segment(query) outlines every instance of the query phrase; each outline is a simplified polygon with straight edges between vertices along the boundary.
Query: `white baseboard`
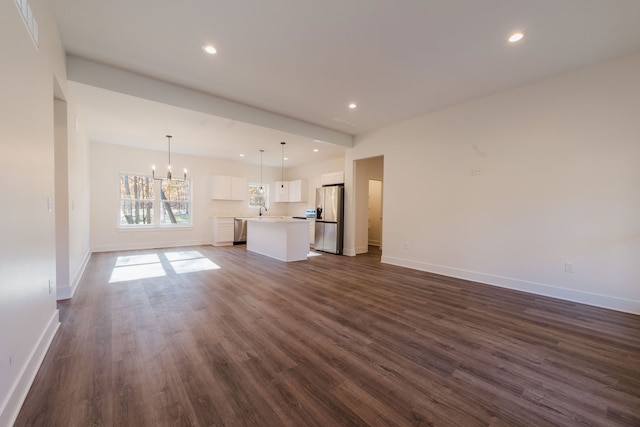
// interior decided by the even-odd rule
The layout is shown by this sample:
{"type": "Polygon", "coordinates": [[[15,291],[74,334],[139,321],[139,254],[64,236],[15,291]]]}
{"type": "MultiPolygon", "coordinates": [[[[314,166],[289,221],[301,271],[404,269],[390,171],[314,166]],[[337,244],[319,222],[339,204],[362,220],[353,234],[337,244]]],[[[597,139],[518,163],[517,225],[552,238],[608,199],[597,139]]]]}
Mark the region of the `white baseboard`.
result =
{"type": "Polygon", "coordinates": [[[381,262],[442,275],[496,286],[530,293],[589,305],[634,314],[640,314],[640,301],[631,300],[559,287],[552,285],[533,282],[466,270],[398,258],[382,255],[381,262]]]}
{"type": "Polygon", "coordinates": [[[343,255],[348,256],[356,256],[356,250],[351,248],[343,248],[343,255]]]}
{"type": "Polygon", "coordinates": [[[59,313],[56,309],[50,319],[47,325],[40,336],[27,361],[23,367],[17,379],[10,390],[9,394],[5,401],[0,408],[0,426],[9,426],[13,425],[18,415],[30,388],[40,367],[48,349],[60,325],[59,318],[59,313]]]}
{"type": "Polygon", "coordinates": [[[108,252],[128,250],[140,250],[157,249],[177,247],[211,245],[211,240],[195,240],[193,241],[161,242],[127,243],[120,243],[97,245],[92,246],[92,252],[108,252]]]}
{"type": "Polygon", "coordinates": [[[357,246],[355,250],[356,254],[360,254],[367,253],[368,251],[368,246],[357,246]]]}
{"type": "Polygon", "coordinates": [[[72,298],[73,295],[79,284],[86,267],[91,256],[91,252],[89,250],[86,254],[83,260],[79,269],[76,273],[72,282],[69,286],[57,287],[56,290],[56,297],[58,301],[72,298]]]}

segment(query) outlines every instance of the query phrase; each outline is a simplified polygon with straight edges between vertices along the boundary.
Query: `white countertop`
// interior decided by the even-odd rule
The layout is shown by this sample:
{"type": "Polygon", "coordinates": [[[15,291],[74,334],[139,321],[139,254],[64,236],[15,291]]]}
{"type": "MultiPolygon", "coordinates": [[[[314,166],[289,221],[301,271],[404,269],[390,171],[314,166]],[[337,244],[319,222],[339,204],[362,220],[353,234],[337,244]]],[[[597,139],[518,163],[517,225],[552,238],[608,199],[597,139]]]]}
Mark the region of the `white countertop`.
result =
{"type": "Polygon", "coordinates": [[[248,221],[256,222],[275,223],[296,223],[300,222],[303,223],[307,221],[300,219],[296,219],[289,217],[262,217],[254,217],[244,218],[248,221]]]}

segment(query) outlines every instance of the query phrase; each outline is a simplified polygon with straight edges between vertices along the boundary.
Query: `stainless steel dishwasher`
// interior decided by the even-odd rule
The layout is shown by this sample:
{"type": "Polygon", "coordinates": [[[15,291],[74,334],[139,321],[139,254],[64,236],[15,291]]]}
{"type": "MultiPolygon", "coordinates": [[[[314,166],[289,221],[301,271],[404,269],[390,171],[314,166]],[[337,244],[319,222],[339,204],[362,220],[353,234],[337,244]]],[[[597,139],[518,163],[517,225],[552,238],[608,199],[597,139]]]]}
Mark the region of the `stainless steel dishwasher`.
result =
{"type": "Polygon", "coordinates": [[[247,237],[247,222],[246,218],[234,218],[234,245],[239,244],[245,244],[247,237]]]}

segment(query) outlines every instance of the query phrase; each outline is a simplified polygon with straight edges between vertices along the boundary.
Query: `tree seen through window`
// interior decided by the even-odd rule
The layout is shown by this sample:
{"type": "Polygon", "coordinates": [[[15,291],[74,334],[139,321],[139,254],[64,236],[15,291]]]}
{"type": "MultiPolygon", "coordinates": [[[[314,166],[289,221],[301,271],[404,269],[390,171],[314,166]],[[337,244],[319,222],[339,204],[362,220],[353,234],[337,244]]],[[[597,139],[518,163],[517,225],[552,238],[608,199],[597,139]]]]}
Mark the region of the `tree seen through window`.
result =
{"type": "Polygon", "coordinates": [[[131,226],[160,225],[164,226],[179,225],[191,225],[191,195],[190,180],[174,180],[170,181],[166,179],[155,180],[148,176],[121,174],[120,179],[120,215],[119,224],[124,227],[131,226]],[[157,186],[155,181],[159,181],[157,186]]]}

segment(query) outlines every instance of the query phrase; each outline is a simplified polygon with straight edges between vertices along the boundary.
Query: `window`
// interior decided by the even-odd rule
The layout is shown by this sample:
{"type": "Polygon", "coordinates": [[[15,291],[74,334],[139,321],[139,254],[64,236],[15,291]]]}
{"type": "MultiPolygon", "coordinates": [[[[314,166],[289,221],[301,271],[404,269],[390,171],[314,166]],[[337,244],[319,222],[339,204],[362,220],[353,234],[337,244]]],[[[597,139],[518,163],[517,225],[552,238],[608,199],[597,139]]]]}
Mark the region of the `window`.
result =
{"type": "Polygon", "coordinates": [[[187,226],[191,226],[191,191],[190,180],[178,180],[154,179],[149,176],[122,174],[120,178],[120,206],[119,223],[120,227],[187,226]]]}
{"type": "Polygon", "coordinates": [[[190,189],[189,180],[179,181],[174,180],[170,181],[163,178],[161,188],[161,194],[162,206],[160,218],[160,224],[165,225],[177,224],[180,225],[191,225],[190,212],[190,189]]]}
{"type": "Polygon", "coordinates": [[[269,203],[269,185],[261,184],[249,183],[249,206],[256,207],[268,207],[269,203]]]}
{"type": "Polygon", "coordinates": [[[129,175],[120,175],[120,225],[134,225],[153,224],[154,204],[154,181],[152,177],[129,175]]]}

